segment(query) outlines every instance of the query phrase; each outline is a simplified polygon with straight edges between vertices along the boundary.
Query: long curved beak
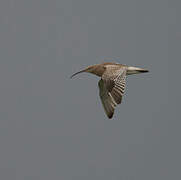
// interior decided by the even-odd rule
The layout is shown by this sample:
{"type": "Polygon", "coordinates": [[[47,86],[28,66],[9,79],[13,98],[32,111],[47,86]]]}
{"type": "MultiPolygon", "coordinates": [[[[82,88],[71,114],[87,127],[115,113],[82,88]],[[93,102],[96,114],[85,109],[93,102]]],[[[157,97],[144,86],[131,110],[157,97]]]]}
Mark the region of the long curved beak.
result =
{"type": "Polygon", "coordinates": [[[71,78],[80,73],[86,72],[86,70],[82,70],[80,71],[75,73],[69,78],[71,78]]]}

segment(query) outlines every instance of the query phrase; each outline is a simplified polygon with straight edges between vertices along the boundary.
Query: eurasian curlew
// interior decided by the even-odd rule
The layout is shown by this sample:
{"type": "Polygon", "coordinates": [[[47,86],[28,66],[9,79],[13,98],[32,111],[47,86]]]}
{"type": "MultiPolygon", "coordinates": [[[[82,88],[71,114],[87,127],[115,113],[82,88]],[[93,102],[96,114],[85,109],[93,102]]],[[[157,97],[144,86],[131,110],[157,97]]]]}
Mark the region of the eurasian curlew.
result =
{"type": "Polygon", "coordinates": [[[109,62],[107,63],[98,64],[90,66],[89,66],[85,69],[78,72],[72,75],[71,78],[76,75],[83,72],[88,72],[96,75],[102,78],[98,81],[100,99],[101,99],[105,112],[110,120],[113,116],[114,112],[116,106],[121,103],[123,94],[124,94],[126,81],[126,76],[128,75],[142,73],[148,72],[148,70],[140,68],[127,66],[125,65],[114,63],[109,62]]]}

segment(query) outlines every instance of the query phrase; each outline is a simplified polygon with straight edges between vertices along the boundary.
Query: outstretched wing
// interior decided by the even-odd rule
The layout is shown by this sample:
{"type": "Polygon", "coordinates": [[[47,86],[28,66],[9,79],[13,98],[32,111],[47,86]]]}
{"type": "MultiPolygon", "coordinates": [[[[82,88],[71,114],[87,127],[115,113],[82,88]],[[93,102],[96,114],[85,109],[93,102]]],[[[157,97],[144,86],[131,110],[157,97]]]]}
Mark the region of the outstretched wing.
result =
{"type": "Polygon", "coordinates": [[[104,81],[101,79],[98,83],[99,89],[99,93],[101,100],[103,106],[106,114],[107,114],[108,118],[112,118],[114,113],[114,110],[117,104],[113,98],[111,94],[106,87],[104,81]]]}
{"type": "Polygon", "coordinates": [[[104,83],[106,88],[107,88],[108,91],[111,95],[117,104],[120,104],[121,103],[123,94],[124,94],[126,81],[126,73],[127,69],[125,68],[120,68],[122,69],[115,70],[111,72],[112,71],[105,71],[105,72],[102,77],[104,83]]]}

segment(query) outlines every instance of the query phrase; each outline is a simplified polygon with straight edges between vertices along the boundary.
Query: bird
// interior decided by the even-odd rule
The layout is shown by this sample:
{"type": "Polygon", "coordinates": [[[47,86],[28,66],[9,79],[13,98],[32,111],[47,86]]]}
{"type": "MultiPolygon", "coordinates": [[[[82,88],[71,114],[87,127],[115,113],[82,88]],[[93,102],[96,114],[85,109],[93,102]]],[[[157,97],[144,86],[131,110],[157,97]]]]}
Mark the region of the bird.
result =
{"type": "Polygon", "coordinates": [[[123,95],[125,91],[126,81],[126,76],[129,75],[143,73],[150,72],[146,69],[140,68],[112,62],[104,62],[106,63],[97,64],[89,66],[86,68],[80,71],[73,74],[70,78],[72,78],[77,74],[85,72],[93,74],[101,78],[98,83],[99,91],[99,95],[105,112],[108,118],[110,119],[113,117],[115,109],[118,104],[121,104],[123,95]]]}

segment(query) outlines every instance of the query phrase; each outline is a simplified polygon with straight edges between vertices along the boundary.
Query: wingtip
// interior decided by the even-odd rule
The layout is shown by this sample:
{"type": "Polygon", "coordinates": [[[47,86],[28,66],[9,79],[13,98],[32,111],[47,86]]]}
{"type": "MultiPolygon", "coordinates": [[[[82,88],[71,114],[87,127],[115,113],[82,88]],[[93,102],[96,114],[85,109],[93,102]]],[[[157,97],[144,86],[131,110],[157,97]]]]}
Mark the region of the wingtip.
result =
{"type": "Polygon", "coordinates": [[[146,69],[145,69],[139,71],[142,73],[146,73],[150,71],[146,69]]]}
{"type": "Polygon", "coordinates": [[[113,115],[113,113],[112,113],[108,115],[107,115],[110,120],[112,119],[113,115]]]}

